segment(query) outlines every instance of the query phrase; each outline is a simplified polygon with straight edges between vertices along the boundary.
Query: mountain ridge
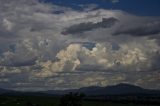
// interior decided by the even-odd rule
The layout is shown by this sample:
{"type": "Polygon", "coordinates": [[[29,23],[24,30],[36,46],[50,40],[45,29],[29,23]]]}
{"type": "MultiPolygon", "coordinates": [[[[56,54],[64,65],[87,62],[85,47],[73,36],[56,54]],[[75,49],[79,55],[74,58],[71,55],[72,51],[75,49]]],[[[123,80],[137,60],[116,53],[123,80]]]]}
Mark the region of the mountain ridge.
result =
{"type": "Polygon", "coordinates": [[[21,94],[26,95],[63,95],[67,93],[74,92],[72,93],[77,92],[85,93],[87,95],[93,95],[91,96],[98,95],[160,95],[160,90],[146,89],[142,88],[138,86],[125,83],[119,83],[121,84],[107,86],[103,87],[97,86],[93,86],[85,87],[77,89],[60,90],[55,90],[39,91],[33,92],[25,91],[27,92],[23,91],[17,91],[5,89],[0,88],[0,95],[6,94],[13,95],[23,95],[21,94]]]}

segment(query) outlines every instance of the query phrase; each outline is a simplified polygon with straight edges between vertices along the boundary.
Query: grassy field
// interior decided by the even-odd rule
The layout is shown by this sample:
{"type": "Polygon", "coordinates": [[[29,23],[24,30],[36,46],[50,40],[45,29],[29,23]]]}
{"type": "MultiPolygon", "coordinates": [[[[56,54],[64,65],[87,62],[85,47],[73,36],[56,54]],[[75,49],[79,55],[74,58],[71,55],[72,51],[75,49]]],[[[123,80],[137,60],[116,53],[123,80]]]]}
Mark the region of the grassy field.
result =
{"type": "MultiPolygon", "coordinates": [[[[32,96],[15,96],[17,97],[13,96],[0,96],[0,106],[58,106],[59,102],[59,98],[52,97],[48,97],[32,96]]],[[[83,106],[153,106],[151,105],[142,105],[128,104],[112,103],[105,102],[89,101],[83,101],[83,106]]]]}

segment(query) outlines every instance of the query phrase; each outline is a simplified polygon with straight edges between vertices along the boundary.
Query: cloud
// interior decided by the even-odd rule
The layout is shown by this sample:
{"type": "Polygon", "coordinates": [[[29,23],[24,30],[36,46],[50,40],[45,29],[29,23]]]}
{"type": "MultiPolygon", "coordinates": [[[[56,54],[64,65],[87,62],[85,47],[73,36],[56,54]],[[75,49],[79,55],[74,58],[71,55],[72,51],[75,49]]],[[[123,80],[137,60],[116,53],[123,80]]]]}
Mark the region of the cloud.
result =
{"type": "Polygon", "coordinates": [[[119,0],[101,0],[104,1],[108,2],[108,1],[114,4],[115,3],[117,3],[121,1],[119,0]]]}
{"type": "Polygon", "coordinates": [[[111,0],[112,3],[118,3],[120,1],[118,0],[111,0]]]}
{"type": "Polygon", "coordinates": [[[126,34],[134,36],[152,36],[158,34],[160,34],[160,31],[158,27],[160,26],[160,24],[158,20],[157,21],[153,22],[155,21],[150,22],[142,23],[139,25],[138,26],[132,25],[126,28],[122,27],[118,29],[118,30],[114,32],[114,35],[126,34]]]}
{"type": "Polygon", "coordinates": [[[159,41],[159,17],[149,17],[137,16],[118,10],[90,9],[89,10],[85,9],[82,11],[78,11],[68,8],[45,3],[37,0],[23,0],[19,1],[15,0],[1,0],[0,3],[0,73],[0,82],[1,80],[0,86],[7,88],[22,90],[33,90],[40,89],[38,90],[57,89],[78,88],[80,87],[97,85],[98,86],[103,86],[120,83],[121,82],[128,82],[132,84],[136,84],[148,88],[160,88],[157,82],[159,81],[158,75],[160,67],[159,66],[160,57],[159,52],[160,52],[159,41]]]}
{"type": "Polygon", "coordinates": [[[1,77],[9,74],[18,74],[22,72],[21,70],[14,67],[9,67],[1,66],[0,69],[0,75],[1,77]]]}
{"type": "Polygon", "coordinates": [[[103,18],[101,22],[94,23],[90,22],[86,23],[81,23],[77,25],[74,25],[68,28],[66,28],[66,30],[61,33],[65,35],[68,34],[73,34],[84,33],[82,32],[93,30],[99,28],[108,28],[115,24],[115,22],[119,21],[118,20],[112,17],[110,18],[103,18]]]}
{"type": "Polygon", "coordinates": [[[4,19],[3,21],[3,25],[6,29],[7,30],[9,31],[12,30],[13,25],[12,22],[8,21],[10,20],[4,19]]]}
{"type": "Polygon", "coordinates": [[[0,42],[1,40],[3,46],[0,47],[2,51],[2,57],[3,62],[0,63],[1,65],[14,66],[20,66],[29,65],[28,62],[34,63],[34,60],[38,58],[37,57],[41,58],[45,60],[53,55],[52,51],[57,52],[58,52],[61,47],[65,46],[65,43],[61,44],[60,43],[58,48],[57,44],[61,42],[64,42],[62,37],[61,39],[59,35],[58,34],[58,26],[54,25],[56,24],[55,20],[57,16],[52,14],[52,9],[51,5],[42,3],[40,3],[37,1],[33,1],[29,0],[29,1],[24,0],[20,2],[19,2],[15,0],[13,1],[1,1],[3,5],[2,4],[1,9],[6,8],[5,6],[9,5],[5,11],[1,11],[2,26],[0,26],[1,37],[0,42]],[[14,49],[10,50],[10,45],[14,45],[14,49]],[[53,43],[50,42],[53,41],[53,43]]]}
{"type": "Polygon", "coordinates": [[[48,77],[53,75],[57,73],[57,72],[70,71],[74,71],[76,67],[80,64],[80,62],[77,57],[78,52],[82,49],[80,49],[81,47],[81,46],[77,44],[73,44],[69,45],[66,49],[67,50],[61,50],[58,54],[57,52],[56,58],[57,56],[58,61],[52,62],[53,61],[49,61],[42,63],[39,64],[41,65],[43,69],[42,72],[36,73],[37,76],[44,77],[48,77]]]}
{"type": "MultiPolygon", "coordinates": [[[[70,44],[65,50],[61,50],[56,56],[57,57],[57,61],[51,61],[40,63],[43,69],[41,72],[35,73],[38,77],[46,77],[55,76],[62,72],[69,72],[86,71],[90,71],[95,72],[99,71],[116,70],[136,71],[142,71],[146,70],[152,66],[152,64],[151,60],[154,56],[155,55],[150,55],[150,50],[148,50],[142,51],[140,46],[143,46],[141,43],[139,47],[135,46],[132,47],[127,45],[120,45],[120,49],[115,51],[115,50],[112,49],[112,45],[108,43],[108,47],[100,44],[96,44],[91,50],[85,47],[81,44],[70,44]]],[[[151,45],[145,45],[149,47],[151,45]]],[[[149,41],[147,42],[152,42],[150,41],[149,41]]],[[[152,49],[154,50],[156,48],[152,49]]],[[[152,51],[153,54],[154,51],[152,51]]],[[[156,50],[155,53],[156,55],[156,50]]]]}
{"type": "Polygon", "coordinates": [[[1,83],[6,82],[8,82],[8,79],[0,79],[0,81],[1,83]]]}

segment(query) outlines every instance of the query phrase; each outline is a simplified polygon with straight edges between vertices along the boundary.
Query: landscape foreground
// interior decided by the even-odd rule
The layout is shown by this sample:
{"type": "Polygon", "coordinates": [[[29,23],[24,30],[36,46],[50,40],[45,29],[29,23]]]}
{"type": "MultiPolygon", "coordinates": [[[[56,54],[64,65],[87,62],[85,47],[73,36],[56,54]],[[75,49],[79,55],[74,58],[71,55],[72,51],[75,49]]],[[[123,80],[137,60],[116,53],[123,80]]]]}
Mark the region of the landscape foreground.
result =
{"type": "MultiPolygon", "coordinates": [[[[60,102],[60,98],[58,97],[53,97],[37,96],[0,96],[0,106],[59,106],[60,102]]],[[[148,104],[147,102],[145,103],[141,103],[125,102],[116,102],[106,101],[90,100],[85,100],[82,102],[82,106],[159,106],[159,104],[148,104]]]]}
{"type": "Polygon", "coordinates": [[[103,87],[94,86],[85,88],[66,90],[63,91],[59,90],[54,90],[34,92],[23,92],[4,89],[0,89],[0,106],[160,106],[160,91],[158,90],[143,89],[143,88],[134,85],[124,84],[118,84],[118,85],[103,87]]]}

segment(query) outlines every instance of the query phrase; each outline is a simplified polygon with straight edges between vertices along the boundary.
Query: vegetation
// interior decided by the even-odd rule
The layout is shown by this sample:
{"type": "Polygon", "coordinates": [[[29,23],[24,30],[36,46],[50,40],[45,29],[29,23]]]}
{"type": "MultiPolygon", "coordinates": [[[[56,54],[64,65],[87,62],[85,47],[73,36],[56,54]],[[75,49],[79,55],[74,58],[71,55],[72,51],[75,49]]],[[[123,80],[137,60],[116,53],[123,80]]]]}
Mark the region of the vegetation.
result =
{"type": "Polygon", "coordinates": [[[82,106],[82,102],[83,98],[85,95],[81,93],[71,93],[73,92],[70,93],[65,95],[60,99],[60,103],[59,106],[82,106]]]}
{"type": "Polygon", "coordinates": [[[0,106],[160,106],[158,105],[141,104],[135,104],[130,102],[126,103],[118,102],[100,101],[99,99],[99,101],[95,100],[87,100],[85,99],[83,94],[75,93],[69,93],[71,94],[67,94],[61,97],[57,97],[43,96],[0,96],[0,106]]]}

